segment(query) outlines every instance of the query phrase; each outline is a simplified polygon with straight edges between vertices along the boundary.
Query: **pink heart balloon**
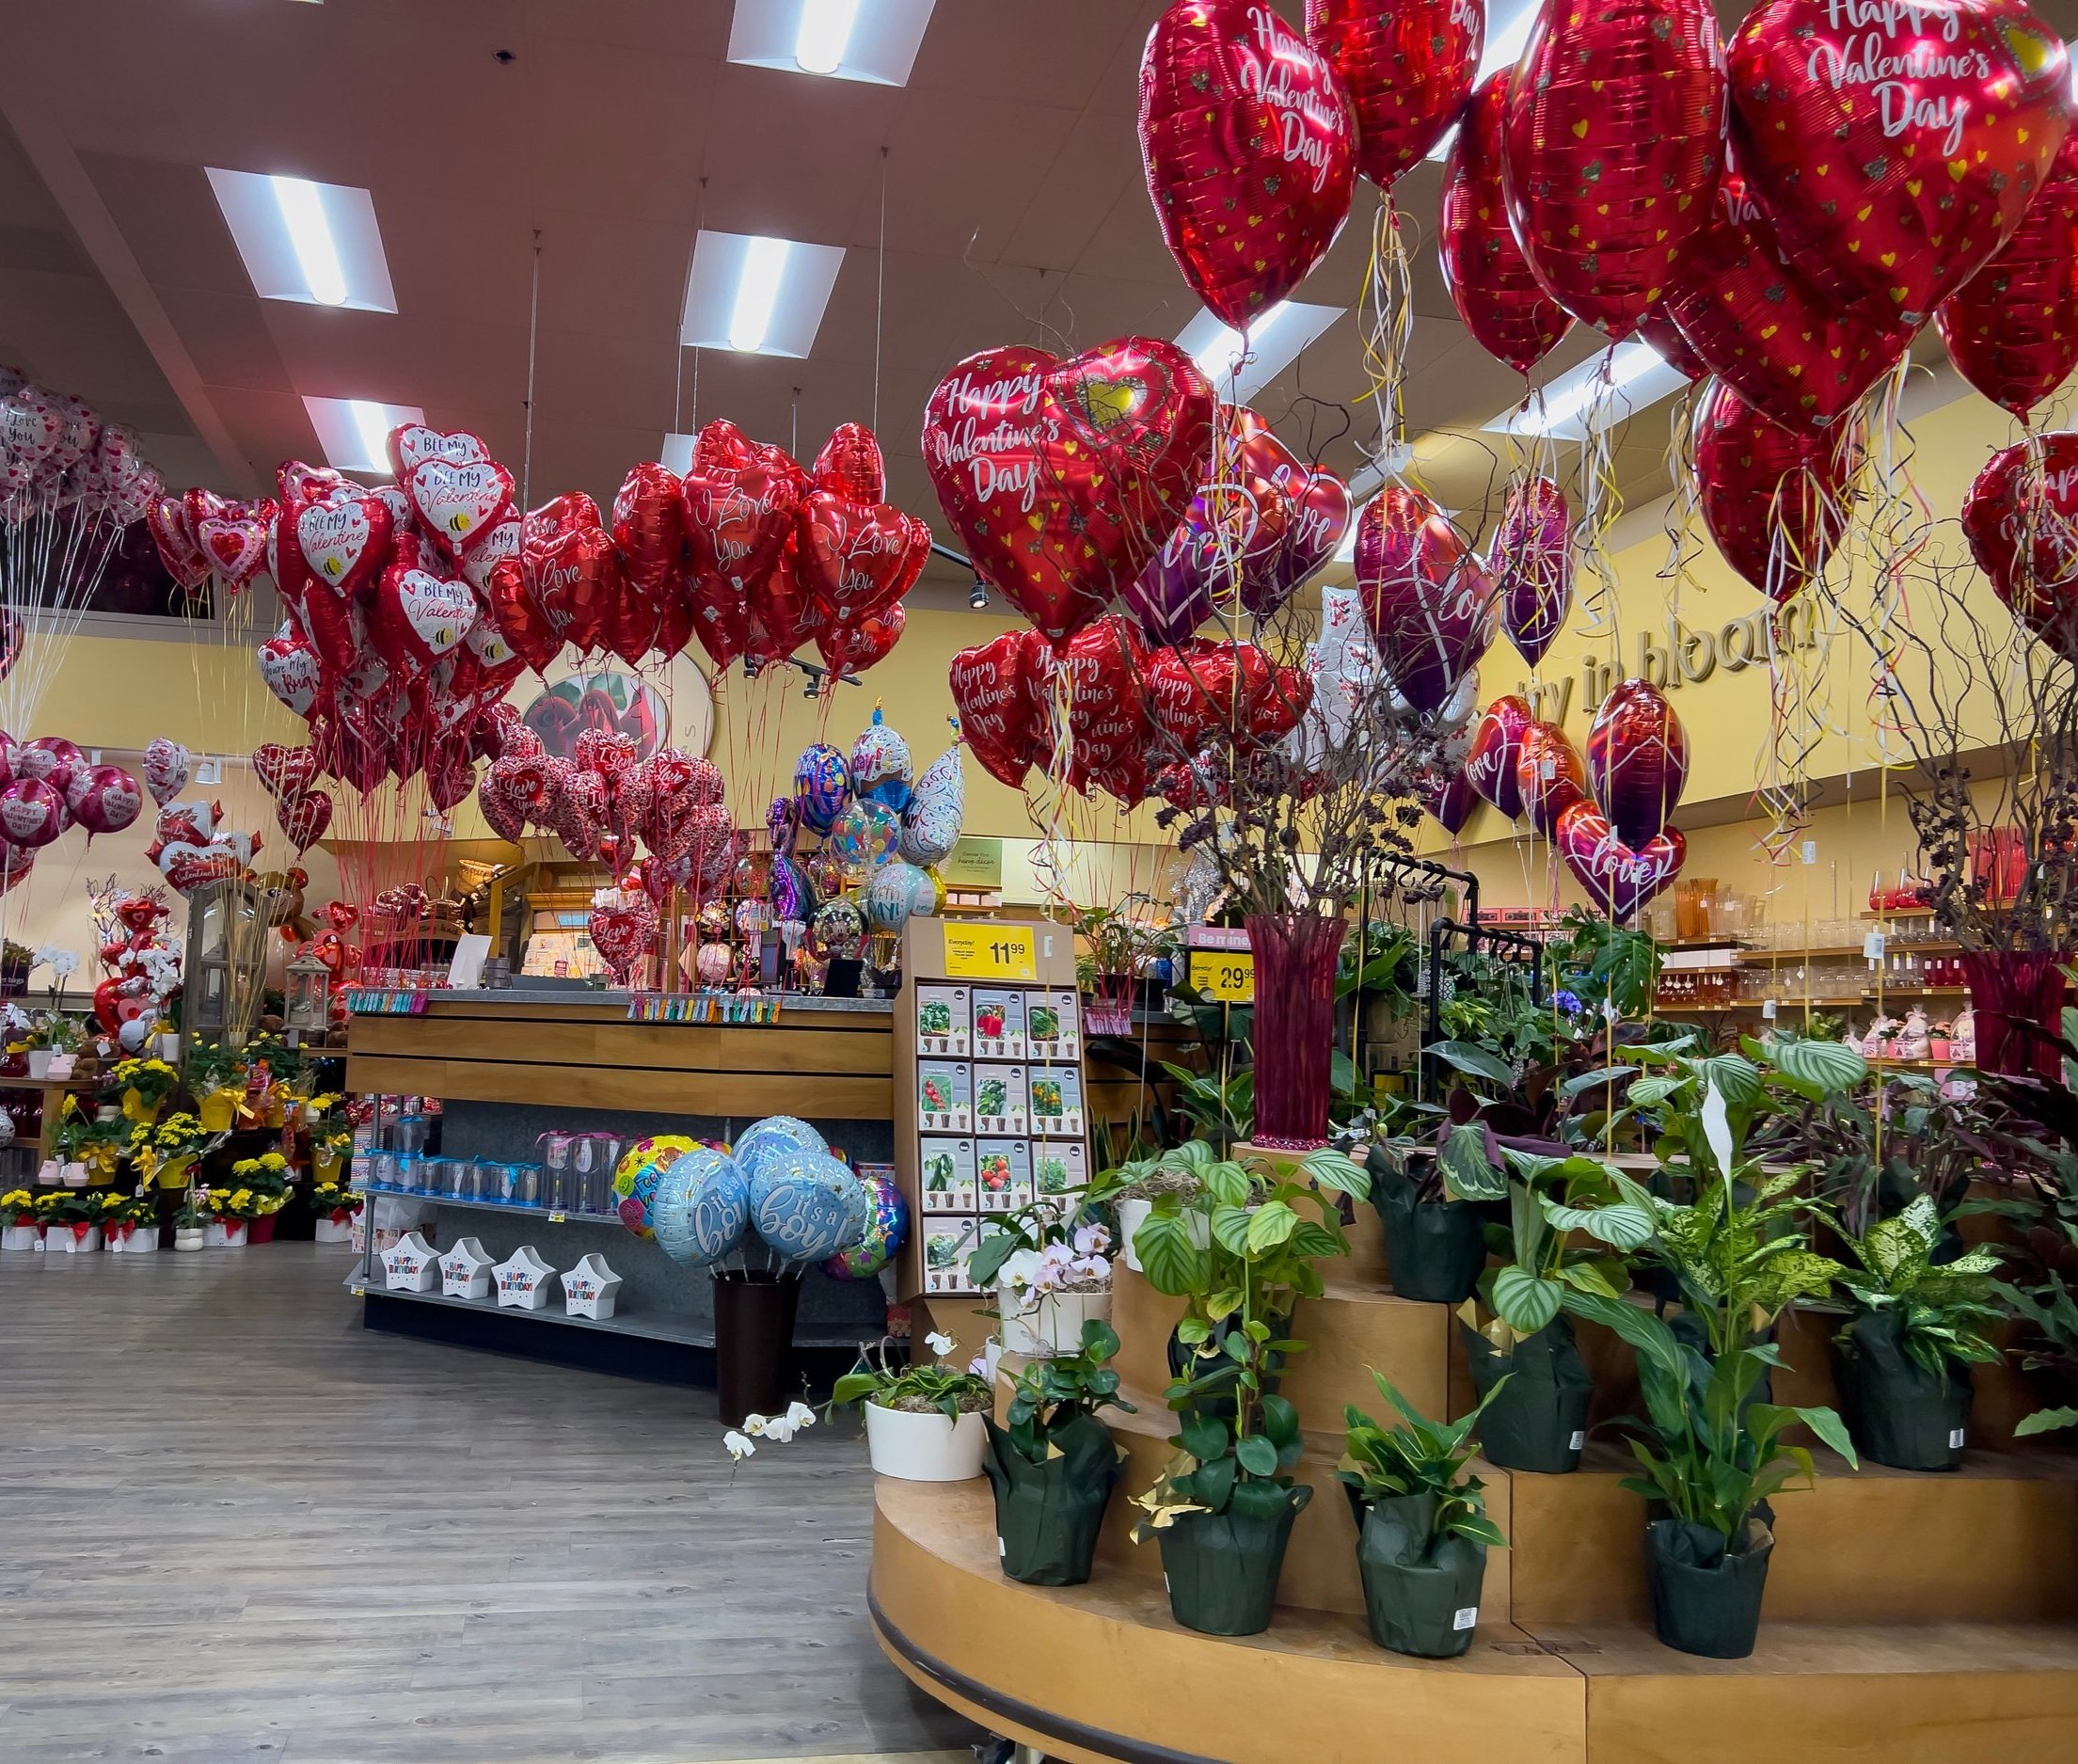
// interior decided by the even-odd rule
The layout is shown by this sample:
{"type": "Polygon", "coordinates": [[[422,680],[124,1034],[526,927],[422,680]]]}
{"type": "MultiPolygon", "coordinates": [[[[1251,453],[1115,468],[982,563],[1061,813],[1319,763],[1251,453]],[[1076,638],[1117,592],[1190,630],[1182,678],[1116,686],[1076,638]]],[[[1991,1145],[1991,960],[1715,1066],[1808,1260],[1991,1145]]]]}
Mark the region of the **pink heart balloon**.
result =
{"type": "Polygon", "coordinates": [[[1356,583],[1373,643],[1398,691],[1420,711],[1442,709],[1490,646],[1494,633],[1494,598],[1487,570],[1429,498],[1395,484],[1368,502],[1359,519],[1356,555],[1356,583]]]}

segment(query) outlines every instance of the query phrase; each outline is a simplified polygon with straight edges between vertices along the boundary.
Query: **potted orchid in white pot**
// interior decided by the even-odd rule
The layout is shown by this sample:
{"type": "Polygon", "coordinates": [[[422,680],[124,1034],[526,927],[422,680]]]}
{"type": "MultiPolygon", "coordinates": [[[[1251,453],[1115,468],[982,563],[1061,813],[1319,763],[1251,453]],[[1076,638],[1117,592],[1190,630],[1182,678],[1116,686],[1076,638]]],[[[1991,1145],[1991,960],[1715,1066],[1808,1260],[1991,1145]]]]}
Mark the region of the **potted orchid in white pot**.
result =
{"type": "Polygon", "coordinates": [[[1110,1319],[1112,1296],[1112,1231],[1080,1197],[1045,1197],[995,1221],[970,1259],[970,1279],[976,1287],[996,1290],[1004,1351],[1036,1358],[1078,1352],[1086,1321],[1110,1319]]]}
{"type": "MultiPolygon", "coordinates": [[[[991,1403],[991,1386],[977,1359],[962,1372],[944,1362],[956,1347],[951,1338],[934,1332],[925,1337],[934,1358],[926,1363],[890,1364],[890,1340],[862,1350],[858,1364],[833,1386],[831,1409],[864,1404],[870,1459],[875,1472],[907,1481],[960,1481],[980,1476],[986,1441],[983,1419],[991,1403]]],[[[736,1462],[754,1454],[760,1443],[785,1443],[817,1421],[811,1406],[796,1400],[783,1415],[747,1415],[742,1429],[726,1433],[722,1443],[736,1462]]]]}

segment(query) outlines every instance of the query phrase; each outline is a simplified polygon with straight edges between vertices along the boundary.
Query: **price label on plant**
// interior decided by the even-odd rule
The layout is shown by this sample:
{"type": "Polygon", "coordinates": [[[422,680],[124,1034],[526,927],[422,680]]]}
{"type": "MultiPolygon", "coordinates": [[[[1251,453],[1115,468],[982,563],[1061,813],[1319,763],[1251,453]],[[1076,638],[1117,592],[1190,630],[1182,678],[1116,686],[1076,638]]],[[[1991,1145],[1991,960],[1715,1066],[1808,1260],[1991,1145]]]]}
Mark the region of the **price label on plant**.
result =
{"type": "Polygon", "coordinates": [[[1204,996],[1233,1004],[1253,1005],[1255,991],[1254,957],[1247,951],[1195,949],[1189,953],[1189,980],[1193,990],[1204,996]]]}
{"type": "Polygon", "coordinates": [[[1038,978],[1035,939],[1032,928],[983,924],[958,926],[948,924],[944,930],[945,961],[944,973],[948,978],[989,979],[1032,982],[1038,978]]]}

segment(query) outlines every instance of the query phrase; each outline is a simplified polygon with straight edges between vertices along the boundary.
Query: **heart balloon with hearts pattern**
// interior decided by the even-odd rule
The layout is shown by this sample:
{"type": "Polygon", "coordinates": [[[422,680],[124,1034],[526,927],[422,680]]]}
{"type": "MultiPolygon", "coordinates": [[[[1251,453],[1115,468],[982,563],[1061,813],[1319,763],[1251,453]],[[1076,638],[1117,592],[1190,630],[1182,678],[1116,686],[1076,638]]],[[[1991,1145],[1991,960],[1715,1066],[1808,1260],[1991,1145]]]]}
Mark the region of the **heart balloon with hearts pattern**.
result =
{"type": "Polygon", "coordinates": [[[277,803],[276,814],[278,822],[293,848],[300,854],[321,839],[329,827],[334,812],[334,803],[329,793],[321,789],[308,789],[294,796],[283,798],[277,803]]]}
{"type": "Polygon", "coordinates": [[[192,755],[185,745],[163,737],[149,741],[143,754],[143,779],[154,802],[160,808],[173,801],[186,786],[191,773],[192,755]]]}
{"type": "Polygon", "coordinates": [[[450,559],[457,561],[487,538],[512,501],[515,485],[509,470],[492,460],[476,460],[458,463],[440,457],[424,459],[410,470],[405,487],[423,529],[450,559]]]}

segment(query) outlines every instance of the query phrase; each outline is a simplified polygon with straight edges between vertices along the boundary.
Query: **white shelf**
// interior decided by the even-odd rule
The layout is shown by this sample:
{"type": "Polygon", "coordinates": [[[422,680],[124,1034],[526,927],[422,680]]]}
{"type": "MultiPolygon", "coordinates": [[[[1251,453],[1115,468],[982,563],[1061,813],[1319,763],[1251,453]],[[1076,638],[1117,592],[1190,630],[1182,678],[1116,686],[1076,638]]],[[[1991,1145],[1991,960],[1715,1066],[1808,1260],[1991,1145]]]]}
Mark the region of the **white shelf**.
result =
{"type": "MultiPolygon", "coordinates": [[[[439,1293],[392,1290],[364,1278],[357,1270],[341,1282],[353,1295],[377,1296],[486,1314],[668,1342],[685,1345],[712,1348],[715,1343],[711,1329],[658,1313],[638,1311],[599,1320],[572,1315],[555,1304],[538,1311],[499,1306],[495,1298],[472,1299],[451,1297],[439,1293]]],[[[534,1211],[530,1209],[505,1209],[511,1211],[534,1211]]]]}

